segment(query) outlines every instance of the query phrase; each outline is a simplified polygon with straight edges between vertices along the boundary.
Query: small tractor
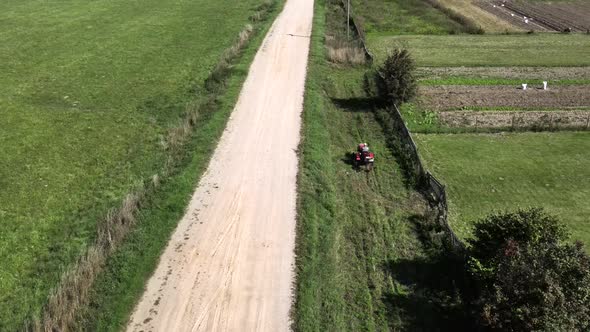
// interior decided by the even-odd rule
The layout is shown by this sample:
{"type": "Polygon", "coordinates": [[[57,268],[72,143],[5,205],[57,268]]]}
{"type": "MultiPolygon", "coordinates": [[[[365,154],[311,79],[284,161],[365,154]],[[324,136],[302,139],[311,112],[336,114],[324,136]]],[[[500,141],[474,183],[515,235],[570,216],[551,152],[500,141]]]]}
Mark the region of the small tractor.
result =
{"type": "Polygon", "coordinates": [[[353,163],[356,169],[360,169],[363,165],[366,171],[370,171],[373,169],[375,156],[374,157],[374,153],[369,151],[369,146],[365,143],[360,143],[357,148],[357,152],[353,152],[353,163]]]}

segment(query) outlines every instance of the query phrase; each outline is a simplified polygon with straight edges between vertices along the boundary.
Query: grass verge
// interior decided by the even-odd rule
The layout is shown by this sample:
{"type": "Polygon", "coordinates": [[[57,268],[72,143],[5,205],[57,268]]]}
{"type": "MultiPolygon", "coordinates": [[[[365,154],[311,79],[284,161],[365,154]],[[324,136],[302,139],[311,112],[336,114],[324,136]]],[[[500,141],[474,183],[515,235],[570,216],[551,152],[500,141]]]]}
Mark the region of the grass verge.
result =
{"type": "Polygon", "coordinates": [[[324,43],[326,15],[332,15],[324,0],[315,2],[315,17],[305,95],[298,186],[298,213],[296,258],[297,274],[296,302],[293,311],[294,329],[298,331],[413,330],[449,329],[458,326],[455,303],[448,291],[449,279],[434,275],[437,264],[431,260],[416,233],[416,221],[424,211],[423,202],[415,192],[406,188],[402,174],[394,156],[387,147],[387,139],[363,91],[363,74],[367,68],[334,67],[327,64],[324,43]],[[360,141],[367,141],[377,156],[375,169],[370,173],[355,171],[351,164],[350,153],[360,141]]]}
{"type": "Polygon", "coordinates": [[[469,236],[471,227],[470,223],[495,211],[512,210],[518,207],[531,207],[542,206],[565,222],[575,237],[590,245],[590,231],[587,226],[587,217],[590,213],[590,207],[587,203],[590,198],[590,173],[588,172],[590,140],[590,132],[556,132],[552,133],[452,134],[415,134],[422,156],[428,168],[447,185],[450,209],[450,222],[457,233],[464,237],[469,236]]]}

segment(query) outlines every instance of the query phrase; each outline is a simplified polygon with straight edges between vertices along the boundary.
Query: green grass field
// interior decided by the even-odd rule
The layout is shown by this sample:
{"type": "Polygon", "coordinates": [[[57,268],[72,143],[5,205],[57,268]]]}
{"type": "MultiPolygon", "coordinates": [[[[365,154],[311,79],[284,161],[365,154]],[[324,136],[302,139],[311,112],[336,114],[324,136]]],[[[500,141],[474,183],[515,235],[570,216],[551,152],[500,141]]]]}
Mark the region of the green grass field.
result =
{"type": "Polygon", "coordinates": [[[412,53],[418,66],[444,67],[471,66],[492,66],[496,67],[513,66],[538,66],[545,67],[590,66],[590,36],[583,34],[520,34],[516,35],[460,35],[438,36],[388,36],[368,35],[368,47],[375,53],[377,63],[384,58],[388,50],[398,47],[408,48],[412,53]]]}
{"type": "Polygon", "coordinates": [[[568,226],[574,237],[590,245],[590,229],[588,225],[590,210],[590,170],[588,166],[590,162],[590,132],[553,132],[547,133],[460,134],[414,134],[422,157],[429,169],[447,185],[450,208],[450,223],[461,236],[469,236],[471,222],[495,211],[513,210],[519,207],[544,207],[549,212],[556,215],[568,226]]]}
{"type": "Polygon", "coordinates": [[[405,187],[402,173],[392,153],[386,146],[386,137],[363,93],[363,75],[366,68],[335,68],[328,65],[323,51],[324,15],[324,1],[316,1],[316,13],[304,107],[299,182],[297,256],[297,290],[294,311],[295,331],[332,331],[443,330],[458,322],[449,313],[438,306],[440,299],[449,299],[425,284],[432,279],[441,288],[447,278],[433,277],[426,251],[418,239],[412,219],[424,205],[417,194],[405,187]],[[349,155],[360,141],[367,141],[376,153],[376,167],[371,173],[352,169],[349,155]]]}
{"type": "Polygon", "coordinates": [[[26,317],[38,311],[65,268],[72,263],[94,237],[96,222],[135,185],[158,171],[162,165],[165,154],[160,142],[167,129],[177,124],[186,104],[200,99],[202,82],[217,62],[223,50],[229,47],[261,1],[160,1],[148,0],[143,2],[7,1],[0,3],[0,72],[0,110],[3,120],[0,124],[0,238],[0,330],[15,330],[26,317]]]}
{"type": "Polygon", "coordinates": [[[361,16],[364,22],[364,27],[369,34],[378,33],[390,35],[411,34],[438,34],[459,33],[464,31],[464,27],[460,24],[452,20],[439,10],[434,8],[424,0],[391,0],[387,1],[365,0],[353,0],[352,4],[355,14],[361,16]]]}

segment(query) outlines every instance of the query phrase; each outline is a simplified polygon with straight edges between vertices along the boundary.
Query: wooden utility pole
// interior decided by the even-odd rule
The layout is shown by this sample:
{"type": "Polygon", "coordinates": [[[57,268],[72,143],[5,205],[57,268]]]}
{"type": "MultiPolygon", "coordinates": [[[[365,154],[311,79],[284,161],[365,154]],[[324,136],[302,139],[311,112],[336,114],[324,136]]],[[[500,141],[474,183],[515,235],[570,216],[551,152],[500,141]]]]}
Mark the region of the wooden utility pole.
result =
{"type": "Polygon", "coordinates": [[[347,0],[347,39],[350,40],[350,0],[347,0]]]}

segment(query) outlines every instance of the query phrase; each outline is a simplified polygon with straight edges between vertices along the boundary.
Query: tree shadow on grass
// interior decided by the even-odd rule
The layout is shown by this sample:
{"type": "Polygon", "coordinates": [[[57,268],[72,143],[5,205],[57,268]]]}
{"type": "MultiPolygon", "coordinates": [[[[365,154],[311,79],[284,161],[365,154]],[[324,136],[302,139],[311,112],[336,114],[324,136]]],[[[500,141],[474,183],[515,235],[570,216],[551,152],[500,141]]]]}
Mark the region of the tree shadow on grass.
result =
{"type": "Polygon", "coordinates": [[[462,279],[462,267],[458,262],[446,257],[431,258],[403,259],[388,262],[384,267],[386,273],[390,275],[397,285],[397,289],[402,288],[406,291],[389,292],[384,294],[383,300],[390,315],[394,317],[399,317],[399,321],[403,322],[403,330],[412,331],[468,331],[472,329],[464,310],[458,285],[462,279]]]}
{"type": "Polygon", "coordinates": [[[366,113],[373,112],[376,105],[374,98],[331,98],[332,103],[339,108],[347,112],[353,112],[366,113]]]}
{"type": "Polygon", "coordinates": [[[421,243],[426,255],[400,259],[392,260],[383,265],[384,272],[392,278],[396,286],[394,292],[385,293],[383,299],[390,315],[399,317],[399,321],[404,323],[403,330],[414,331],[470,331],[474,329],[463,303],[464,295],[461,290],[469,289],[468,280],[465,274],[465,262],[464,258],[455,254],[446,246],[439,226],[427,215],[411,215],[409,220],[416,235],[421,243]]]}

